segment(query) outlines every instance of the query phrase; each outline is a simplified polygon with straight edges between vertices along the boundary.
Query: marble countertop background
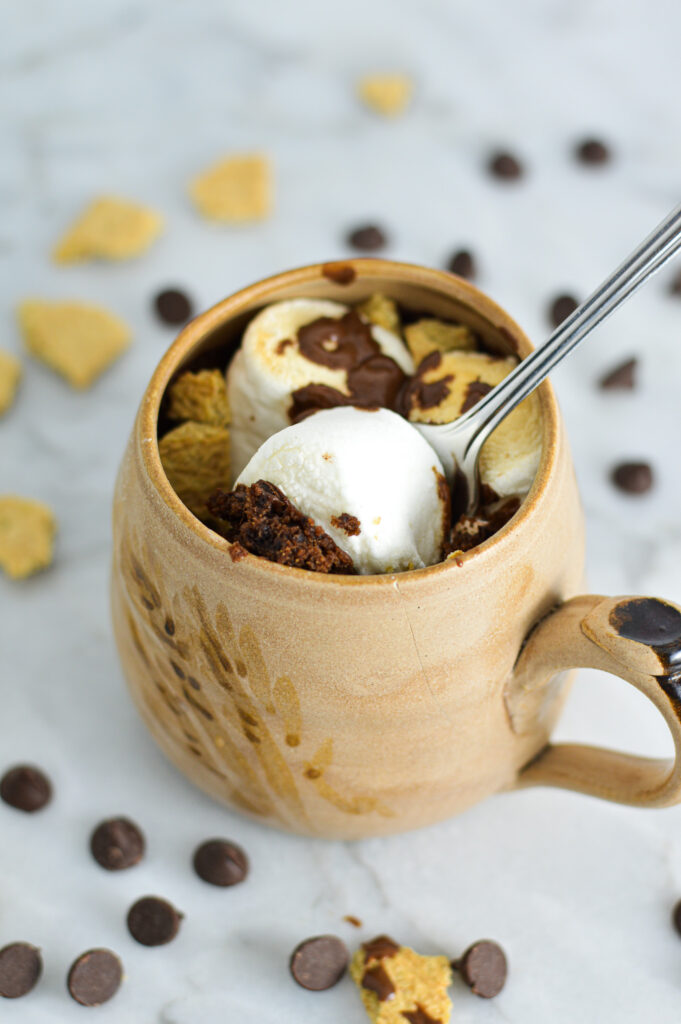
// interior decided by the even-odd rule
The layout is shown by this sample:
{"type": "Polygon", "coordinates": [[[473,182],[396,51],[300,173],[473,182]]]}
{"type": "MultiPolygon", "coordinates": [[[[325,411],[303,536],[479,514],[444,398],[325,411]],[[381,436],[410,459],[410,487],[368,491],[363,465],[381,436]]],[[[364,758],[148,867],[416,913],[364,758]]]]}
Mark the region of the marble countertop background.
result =
{"type": "MultiPolygon", "coordinates": [[[[424,952],[459,952],[476,937],[496,937],[508,950],[512,974],[499,999],[484,1003],[456,984],[453,1022],[677,1022],[681,1015],[681,939],[670,929],[670,909],[681,894],[681,808],[647,813],[548,789],[498,797],[450,822],[413,835],[351,844],[312,841],[276,834],[220,809],[190,787],[155,749],[127,699],[112,642],[108,606],[111,495],[115,471],[147,378],[173,336],[153,318],[149,300],[159,288],[178,283],[203,308],[252,280],[292,265],[346,255],[344,231],[366,220],[384,224],[391,237],[388,256],[441,266],[453,249],[469,244],[481,264],[479,283],[539,341],[547,331],[546,304],[560,290],[583,295],[678,201],[681,140],[678,128],[680,6],[669,3],[563,0],[454,4],[445,0],[320,3],[218,0],[26,0],[3,6],[0,77],[0,345],[20,352],[13,307],[25,295],[100,301],[134,326],[135,346],[89,393],[78,394],[45,369],[28,361],[19,400],[0,428],[0,491],[31,495],[54,505],[61,526],[53,569],[21,585],[0,578],[0,767],[25,760],[41,763],[55,780],[56,800],[34,819],[0,807],[0,944],[24,938],[43,947],[44,980],[28,998],[1,1005],[3,1021],[67,1024],[85,1013],[64,992],[64,975],[74,956],[93,945],[111,946],[123,957],[127,979],[116,999],[95,1014],[100,1022],[180,1024],[360,1024],[364,1014],[349,980],[323,994],[298,989],[287,976],[287,954],[304,936],[333,931],[352,944],[383,930],[424,952]],[[139,199],[165,212],[168,230],[146,258],[126,264],[57,268],[49,262],[50,246],[88,198],[103,191],[139,199]],[[269,152],[277,173],[276,213],[264,224],[232,229],[202,223],[186,201],[186,181],[215,157],[251,147],[269,152]],[[134,816],[148,833],[150,855],[135,871],[107,876],[90,859],[85,847],[93,823],[115,812],[134,816]],[[200,884],[187,865],[196,842],[216,833],[243,843],[253,862],[249,883],[224,893],[200,884]],[[165,895],[187,914],[178,939],[165,949],[145,950],[128,937],[123,918],[132,899],[149,892],[165,895]],[[407,70],[417,83],[410,111],[398,121],[381,121],[358,105],[352,88],[357,74],[382,69],[407,70]],[[528,164],[527,178],[513,186],[495,183],[480,170],[491,147],[509,146],[528,164]],[[573,141],[591,133],[607,138],[617,155],[610,167],[586,171],[569,157],[573,141]],[[341,919],[348,913],[363,919],[359,933],[341,919]]],[[[655,280],[554,375],[567,423],[587,517],[589,585],[598,593],[649,593],[681,601],[680,439],[681,300],[668,296],[669,272],[655,280]],[[611,489],[608,469],[620,459],[651,459],[658,483],[646,497],[628,498],[611,489]],[[632,353],[641,359],[637,392],[605,395],[594,386],[600,373],[632,353]]],[[[618,680],[581,672],[558,734],[649,754],[669,751],[670,739],[652,706],[618,680]]]]}

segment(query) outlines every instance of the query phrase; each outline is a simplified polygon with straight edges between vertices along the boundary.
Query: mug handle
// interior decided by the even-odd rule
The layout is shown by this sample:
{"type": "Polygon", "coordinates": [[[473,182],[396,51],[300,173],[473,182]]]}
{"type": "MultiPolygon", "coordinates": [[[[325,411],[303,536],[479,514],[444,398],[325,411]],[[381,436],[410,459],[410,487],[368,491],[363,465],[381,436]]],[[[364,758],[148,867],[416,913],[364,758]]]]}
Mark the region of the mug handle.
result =
{"type": "Polygon", "coordinates": [[[528,734],[543,726],[545,731],[560,681],[555,674],[571,668],[585,667],[600,669],[621,677],[648,697],[664,717],[674,740],[675,758],[665,759],[647,758],[586,745],[567,743],[549,744],[520,771],[517,787],[556,786],[630,805],[653,807],[668,806],[681,801],[681,608],[669,602],[647,597],[606,597],[590,595],[576,597],[564,603],[536,625],[525,642],[504,697],[515,733],[528,734]]]}

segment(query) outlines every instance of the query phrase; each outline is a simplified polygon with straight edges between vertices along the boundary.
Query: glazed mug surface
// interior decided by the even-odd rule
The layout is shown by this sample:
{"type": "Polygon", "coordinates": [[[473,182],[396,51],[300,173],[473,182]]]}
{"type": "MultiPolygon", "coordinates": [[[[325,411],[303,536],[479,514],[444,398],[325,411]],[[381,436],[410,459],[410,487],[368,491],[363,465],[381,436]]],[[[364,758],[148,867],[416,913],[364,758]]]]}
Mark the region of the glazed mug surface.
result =
{"type": "Polygon", "coordinates": [[[170,487],[160,463],[156,431],[166,386],[181,369],[236,344],[248,319],[268,303],[301,295],[354,303],[379,290],[411,309],[469,324],[491,350],[525,356],[532,346],[508,315],[471,285],[446,272],[377,259],[359,259],[301,268],[264,280],[231,296],[190,323],[164,356],[145,393],[118,477],[115,496],[112,592],[115,638],[132,697],[156,741],[180,770],[213,797],[266,823],[299,833],[332,838],[356,838],[404,831],[444,819],[497,792],[530,785],[554,785],[640,806],[664,806],[681,800],[681,610],[653,598],[581,596],[584,552],[582,514],[563,424],[549,383],[540,386],[544,450],[536,479],[518,514],[496,535],[460,557],[421,570],[377,576],[329,576],[278,565],[252,555],[232,559],[232,545],[192,516],[170,487]],[[587,746],[549,743],[569,686],[569,670],[582,665],[611,671],[644,692],[665,717],[675,742],[676,760],[654,760],[587,746]]]}

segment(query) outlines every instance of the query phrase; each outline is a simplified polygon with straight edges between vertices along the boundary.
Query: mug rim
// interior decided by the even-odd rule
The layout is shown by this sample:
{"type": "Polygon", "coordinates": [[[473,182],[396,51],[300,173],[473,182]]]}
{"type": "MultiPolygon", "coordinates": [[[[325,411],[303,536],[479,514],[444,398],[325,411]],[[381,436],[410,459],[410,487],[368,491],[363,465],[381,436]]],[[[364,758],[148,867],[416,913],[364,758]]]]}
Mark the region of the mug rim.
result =
{"type": "MultiPolygon", "coordinates": [[[[352,267],[353,280],[389,277],[426,287],[469,306],[489,321],[493,329],[506,331],[526,356],[534,347],[520,326],[492,299],[469,282],[447,271],[406,262],[364,257],[313,263],[271,275],[242,288],[223,299],[190,321],[181,331],[158,363],[143,394],[134,432],[148,480],[166,507],[198,541],[221,554],[235,566],[229,554],[233,545],[194,516],[173,489],[163,469],[158,444],[158,419],[162,400],[168,385],[182,363],[187,361],[209,334],[243,312],[245,307],[266,299],[277,287],[301,285],[325,276],[334,281],[328,269],[352,267]]],[[[281,581],[298,581],[309,586],[363,587],[391,585],[397,578],[402,586],[458,571],[464,565],[484,561],[522,527],[537,507],[546,491],[558,459],[559,413],[555,396],[549,381],[544,381],[536,390],[541,409],[542,435],[542,454],[532,486],[517,512],[502,528],[481,544],[464,553],[461,559],[450,558],[422,568],[393,573],[358,575],[325,574],[276,563],[251,553],[238,563],[238,568],[278,576],[281,581]]]]}

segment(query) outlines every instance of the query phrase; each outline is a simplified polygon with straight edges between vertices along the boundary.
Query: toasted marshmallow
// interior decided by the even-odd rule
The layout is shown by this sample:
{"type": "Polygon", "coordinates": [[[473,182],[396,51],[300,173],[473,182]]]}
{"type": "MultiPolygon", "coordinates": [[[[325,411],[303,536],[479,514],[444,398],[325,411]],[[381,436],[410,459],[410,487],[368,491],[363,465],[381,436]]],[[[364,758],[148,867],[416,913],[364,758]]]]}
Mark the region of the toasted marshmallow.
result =
{"type": "MultiPolygon", "coordinates": [[[[432,388],[430,393],[436,404],[419,407],[417,390],[413,389],[409,419],[415,422],[445,423],[456,419],[474,405],[476,401],[508,375],[518,363],[514,357],[497,357],[481,353],[452,351],[443,354],[433,367],[425,369],[418,376],[423,385],[432,386],[441,383],[440,389],[432,388]]],[[[503,420],[483,446],[480,457],[480,478],[501,497],[527,495],[536,474],[542,450],[542,431],[539,401],[536,393],[531,395],[503,420]]]]}
{"type": "Polygon", "coordinates": [[[449,524],[449,497],[440,460],[425,439],[400,416],[386,409],[371,411],[347,406],[321,411],[268,437],[235,482],[246,486],[263,479],[277,486],[299,510],[313,519],[352,559],[357,573],[364,574],[397,572],[428,566],[441,560],[444,537],[449,524]]]}
{"type": "MultiPolygon", "coordinates": [[[[349,307],[332,301],[300,298],[275,303],[263,309],[247,326],[241,345],[230,365],[227,377],[228,392],[232,413],[231,442],[233,471],[238,474],[266,439],[290,424],[289,414],[293,392],[310,384],[321,384],[348,395],[348,371],[344,368],[328,366],[310,359],[301,352],[298,340],[298,330],[307,324],[324,317],[338,319],[349,312],[349,307]]],[[[406,347],[398,336],[380,326],[370,325],[371,336],[383,354],[393,359],[405,373],[413,373],[413,361],[406,347]]]]}

